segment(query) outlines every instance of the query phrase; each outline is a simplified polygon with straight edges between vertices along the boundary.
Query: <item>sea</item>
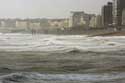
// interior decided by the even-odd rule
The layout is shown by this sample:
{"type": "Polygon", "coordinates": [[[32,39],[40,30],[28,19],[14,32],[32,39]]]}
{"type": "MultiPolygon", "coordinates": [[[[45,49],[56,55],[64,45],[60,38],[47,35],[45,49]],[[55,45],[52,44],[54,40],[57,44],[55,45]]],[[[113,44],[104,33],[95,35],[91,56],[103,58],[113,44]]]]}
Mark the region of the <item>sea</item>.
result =
{"type": "MultiPolygon", "coordinates": [[[[78,54],[76,53],[83,55],[87,52],[89,55],[89,52],[96,54],[92,56],[94,56],[99,53],[102,53],[101,58],[105,57],[105,54],[107,57],[109,52],[112,56],[114,55],[118,60],[115,61],[119,63],[125,70],[125,36],[109,36],[105,37],[101,36],[90,37],[86,35],[54,35],[36,34],[16,33],[0,33],[0,51],[11,52],[36,52],[51,53],[64,54],[68,53],[70,57],[70,53],[73,55],[72,51],[73,53],[74,51],[76,56],[78,54]],[[118,52],[118,54],[116,55],[112,53],[118,52]]],[[[121,71],[117,71],[101,73],[95,72],[97,73],[76,73],[78,72],[72,73],[57,73],[59,74],[42,73],[35,71],[37,72],[19,72],[3,74],[0,75],[0,83],[125,83],[125,71],[123,70],[121,71]]],[[[110,58],[109,62],[114,58],[109,57],[110,58]]],[[[103,62],[106,64],[108,64],[108,62],[107,63],[103,62]]],[[[113,65],[111,64],[109,64],[109,65],[113,65]]]]}

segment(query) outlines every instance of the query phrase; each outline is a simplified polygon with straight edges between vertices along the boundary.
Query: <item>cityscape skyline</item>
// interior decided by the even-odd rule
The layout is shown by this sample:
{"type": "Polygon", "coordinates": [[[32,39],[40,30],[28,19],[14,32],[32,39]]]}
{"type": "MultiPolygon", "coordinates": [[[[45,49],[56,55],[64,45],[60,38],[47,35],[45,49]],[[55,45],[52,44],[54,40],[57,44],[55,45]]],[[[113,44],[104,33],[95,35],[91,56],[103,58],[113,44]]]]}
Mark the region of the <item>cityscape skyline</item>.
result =
{"type": "Polygon", "coordinates": [[[101,7],[109,1],[113,1],[111,0],[92,0],[94,1],[90,0],[0,0],[0,12],[1,10],[0,18],[60,18],[69,17],[70,13],[70,11],[85,11],[87,13],[100,14],[101,12],[101,7]]]}

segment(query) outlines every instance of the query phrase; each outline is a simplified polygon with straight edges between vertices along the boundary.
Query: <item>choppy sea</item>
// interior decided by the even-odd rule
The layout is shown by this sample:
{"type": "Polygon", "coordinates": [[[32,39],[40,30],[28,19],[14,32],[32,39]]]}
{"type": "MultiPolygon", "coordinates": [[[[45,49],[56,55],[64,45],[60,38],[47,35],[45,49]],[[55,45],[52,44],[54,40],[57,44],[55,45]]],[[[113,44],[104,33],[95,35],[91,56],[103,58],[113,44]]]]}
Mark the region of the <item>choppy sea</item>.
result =
{"type": "MultiPolygon", "coordinates": [[[[125,36],[102,37],[100,36],[93,37],[89,37],[85,35],[48,35],[38,34],[34,35],[30,34],[14,33],[0,33],[0,51],[17,52],[25,51],[40,52],[64,53],[73,52],[84,52],[88,51],[95,52],[103,52],[118,51],[123,50],[124,52],[125,46],[125,36]]],[[[32,72],[28,73],[29,72],[22,72],[18,73],[14,73],[5,75],[1,75],[0,78],[1,82],[0,83],[125,83],[125,72],[106,73],[102,74],[61,74],[44,74],[32,72]]]]}

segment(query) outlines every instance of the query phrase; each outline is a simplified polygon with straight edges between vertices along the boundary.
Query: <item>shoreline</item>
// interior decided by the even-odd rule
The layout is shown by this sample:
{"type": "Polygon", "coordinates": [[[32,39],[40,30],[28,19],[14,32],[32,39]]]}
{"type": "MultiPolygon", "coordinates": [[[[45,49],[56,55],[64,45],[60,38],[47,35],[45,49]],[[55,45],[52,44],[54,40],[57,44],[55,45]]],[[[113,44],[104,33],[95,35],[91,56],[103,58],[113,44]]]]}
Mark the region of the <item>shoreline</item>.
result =
{"type": "Polygon", "coordinates": [[[118,32],[114,32],[103,34],[95,35],[98,36],[125,36],[125,31],[116,31],[118,32]]]}
{"type": "Polygon", "coordinates": [[[13,32],[15,31],[8,31],[10,32],[6,31],[8,32],[4,31],[6,32],[0,32],[3,33],[26,33],[35,35],[39,34],[52,35],[83,35],[94,36],[98,35],[103,34],[113,33],[117,31],[114,31],[114,28],[101,28],[93,29],[95,28],[88,29],[84,28],[86,29],[76,28],[74,29],[61,31],[61,30],[56,31],[58,30],[53,31],[55,30],[51,31],[44,32],[43,30],[43,32],[39,31],[37,33],[37,31],[33,33],[34,32],[28,31],[29,32],[23,31],[19,31],[13,32]]]}

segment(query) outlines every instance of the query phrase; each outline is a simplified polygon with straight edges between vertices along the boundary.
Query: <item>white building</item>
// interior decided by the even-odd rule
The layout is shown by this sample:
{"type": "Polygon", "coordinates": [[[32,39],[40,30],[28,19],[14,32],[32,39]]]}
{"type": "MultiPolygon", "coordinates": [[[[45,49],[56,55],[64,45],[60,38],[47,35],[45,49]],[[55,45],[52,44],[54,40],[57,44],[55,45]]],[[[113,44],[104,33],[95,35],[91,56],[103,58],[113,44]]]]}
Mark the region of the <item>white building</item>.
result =
{"type": "Polygon", "coordinates": [[[69,26],[72,27],[82,26],[83,27],[88,27],[89,25],[89,21],[90,23],[91,16],[92,16],[94,15],[84,13],[83,11],[77,11],[79,12],[75,11],[77,12],[71,12],[71,16],[69,22],[69,26]]]}
{"type": "Polygon", "coordinates": [[[62,29],[70,27],[69,26],[69,19],[49,19],[48,23],[49,23],[50,26],[49,26],[52,30],[53,28],[56,29],[62,29]]]}
{"type": "Polygon", "coordinates": [[[17,20],[16,23],[16,28],[19,29],[27,29],[28,27],[28,22],[24,20],[17,20]]]}
{"type": "Polygon", "coordinates": [[[5,27],[5,25],[6,25],[4,21],[1,21],[1,27],[5,27]]]}
{"type": "Polygon", "coordinates": [[[93,16],[90,21],[89,27],[93,27],[92,28],[96,27],[96,16],[93,16]]]}
{"type": "Polygon", "coordinates": [[[101,28],[102,26],[102,17],[99,15],[95,16],[94,16],[91,18],[89,26],[92,28],[101,28]]]}
{"type": "Polygon", "coordinates": [[[39,30],[41,28],[40,23],[41,22],[30,22],[29,24],[29,28],[32,29],[39,30]]]}

